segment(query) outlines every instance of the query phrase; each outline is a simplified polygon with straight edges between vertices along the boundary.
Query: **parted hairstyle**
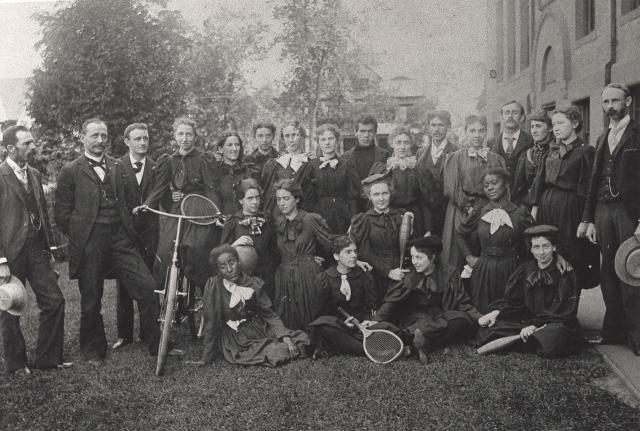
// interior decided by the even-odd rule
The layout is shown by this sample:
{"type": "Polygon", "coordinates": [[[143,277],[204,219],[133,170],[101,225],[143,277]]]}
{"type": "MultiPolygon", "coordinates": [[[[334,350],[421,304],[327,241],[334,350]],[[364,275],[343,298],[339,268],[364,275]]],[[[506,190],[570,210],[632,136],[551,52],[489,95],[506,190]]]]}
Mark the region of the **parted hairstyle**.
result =
{"type": "Polygon", "coordinates": [[[266,128],[270,130],[273,136],[274,137],[275,137],[276,127],[273,123],[264,121],[260,121],[260,122],[255,123],[252,128],[253,135],[254,139],[258,129],[262,128],[266,128]]]}
{"type": "Polygon", "coordinates": [[[81,127],[82,133],[83,135],[86,134],[88,125],[91,124],[102,124],[106,126],[106,123],[100,119],[96,117],[94,117],[88,119],[84,121],[81,127]]]}
{"type": "Polygon", "coordinates": [[[340,235],[333,240],[331,244],[331,250],[333,254],[338,254],[344,249],[352,245],[357,243],[347,235],[340,235]]]}
{"type": "Polygon", "coordinates": [[[392,146],[396,137],[397,137],[404,134],[408,136],[411,145],[413,145],[413,137],[411,131],[409,127],[405,125],[402,125],[398,126],[392,130],[388,137],[388,141],[392,146]]]}
{"type": "Polygon", "coordinates": [[[259,193],[262,197],[263,191],[258,182],[258,181],[252,178],[248,178],[238,181],[234,186],[234,192],[235,196],[238,201],[244,199],[245,195],[249,190],[254,189],[258,190],[259,193]]]}
{"type": "Polygon", "coordinates": [[[134,123],[129,125],[128,125],[124,131],[123,135],[125,139],[128,139],[131,132],[135,130],[143,130],[148,131],[148,127],[147,124],[143,123],[134,123]]]}
{"type": "Polygon", "coordinates": [[[295,180],[291,179],[281,179],[274,184],[273,189],[274,193],[280,190],[284,190],[290,192],[292,196],[300,201],[303,199],[303,192],[301,186],[295,180]]]}
{"type": "Polygon", "coordinates": [[[427,255],[430,261],[432,261],[437,264],[439,262],[440,254],[441,253],[437,253],[433,250],[428,248],[428,247],[417,245],[410,245],[412,246],[409,246],[414,248],[420,253],[427,255]]]}
{"type": "Polygon", "coordinates": [[[316,128],[315,135],[317,137],[318,137],[326,131],[328,131],[332,133],[336,139],[337,142],[340,138],[340,131],[337,126],[334,125],[329,123],[325,123],[316,128]]]}
{"type": "Polygon", "coordinates": [[[632,95],[628,86],[622,83],[614,82],[608,84],[603,88],[602,93],[608,88],[612,88],[620,90],[624,93],[624,98],[629,97],[632,95]]]}
{"type": "Polygon", "coordinates": [[[18,142],[17,133],[22,131],[23,132],[30,132],[25,126],[19,125],[15,125],[6,129],[3,133],[2,145],[6,147],[10,146],[14,146],[18,142]]]}
{"type": "Polygon", "coordinates": [[[238,262],[239,260],[239,256],[236,249],[232,246],[228,244],[223,244],[216,247],[211,250],[209,256],[209,265],[213,268],[215,273],[219,273],[218,268],[218,258],[225,253],[228,253],[235,257],[238,262]]]}
{"type": "Polygon", "coordinates": [[[299,135],[302,139],[306,139],[307,135],[306,131],[302,125],[298,120],[290,120],[285,122],[281,125],[280,132],[280,139],[283,143],[284,139],[284,129],[287,127],[294,127],[297,131],[299,135]]]}
{"type": "Polygon", "coordinates": [[[239,143],[240,147],[238,159],[238,162],[242,162],[244,150],[243,141],[239,134],[235,131],[226,131],[221,134],[217,139],[215,144],[215,148],[219,151],[224,145],[226,141],[229,137],[234,137],[238,138],[239,143]]]}
{"type": "Polygon", "coordinates": [[[583,121],[582,116],[579,110],[574,106],[569,106],[561,109],[554,110],[551,116],[552,117],[557,114],[561,114],[565,116],[572,124],[577,123],[575,130],[576,134],[581,132],[583,125],[583,121]]]}
{"type": "Polygon", "coordinates": [[[388,187],[390,195],[392,196],[394,192],[394,188],[392,179],[390,175],[370,183],[364,184],[362,186],[362,197],[367,198],[365,199],[370,199],[369,194],[370,196],[371,189],[374,185],[379,184],[386,184],[388,187]]]}
{"type": "Polygon", "coordinates": [[[172,128],[174,132],[175,133],[177,129],[180,125],[186,125],[191,127],[193,132],[195,136],[198,136],[198,133],[196,129],[196,122],[193,120],[189,118],[183,116],[175,119],[172,125],[172,128]]]}

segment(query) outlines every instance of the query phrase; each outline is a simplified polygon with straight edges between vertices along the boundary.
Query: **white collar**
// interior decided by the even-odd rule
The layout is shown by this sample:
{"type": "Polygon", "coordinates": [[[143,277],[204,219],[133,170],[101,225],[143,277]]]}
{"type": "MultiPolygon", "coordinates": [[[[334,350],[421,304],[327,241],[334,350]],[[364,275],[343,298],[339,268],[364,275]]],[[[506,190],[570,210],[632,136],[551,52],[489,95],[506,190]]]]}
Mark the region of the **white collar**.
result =
{"type": "MultiPolygon", "coordinates": [[[[132,166],[136,166],[134,165],[138,162],[129,152],[129,156],[130,160],[132,166]]],[[[146,155],[142,160],[138,161],[142,163],[142,164],[143,169],[146,163],[146,155]]]]}
{"type": "Polygon", "coordinates": [[[628,113],[627,115],[620,120],[616,123],[614,125],[614,121],[610,119],[609,128],[609,129],[613,129],[620,130],[626,128],[630,121],[630,117],[628,113]]]}
{"type": "Polygon", "coordinates": [[[512,142],[517,142],[519,138],[521,130],[519,128],[513,135],[509,136],[507,134],[503,132],[503,137],[502,139],[504,142],[505,138],[513,138],[514,141],[512,142]]]}
{"type": "Polygon", "coordinates": [[[24,167],[20,167],[18,164],[9,157],[6,158],[7,163],[12,169],[16,174],[22,175],[22,174],[27,172],[28,164],[29,163],[25,163],[24,167]]]}
{"type": "Polygon", "coordinates": [[[276,159],[279,164],[284,168],[286,168],[289,166],[296,172],[304,163],[308,162],[308,158],[306,153],[296,154],[292,155],[287,153],[288,154],[284,154],[276,159]]]}
{"type": "Polygon", "coordinates": [[[101,163],[104,161],[104,155],[103,153],[102,157],[98,158],[94,156],[89,154],[85,151],[84,155],[89,159],[90,159],[96,162],[101,163]]]}

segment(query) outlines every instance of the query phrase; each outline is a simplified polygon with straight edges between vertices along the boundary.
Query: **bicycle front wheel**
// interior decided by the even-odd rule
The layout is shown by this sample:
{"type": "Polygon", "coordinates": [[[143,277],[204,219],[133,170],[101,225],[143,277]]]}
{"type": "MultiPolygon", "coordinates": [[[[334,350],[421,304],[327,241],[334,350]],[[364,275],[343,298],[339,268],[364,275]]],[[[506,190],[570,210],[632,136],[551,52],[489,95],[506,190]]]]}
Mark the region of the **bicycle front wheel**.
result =
{"type": "Polygon", "coordinates": [[[169,350],[171,327],[172,329],[174,318],[177,294],[178,270],[174,265],[171,269],[169,280],[165,289],[163,304],[160,321],[160,328],[161,332],[156,369],[156,376],[162,375],[168,354],[169,350]]]}

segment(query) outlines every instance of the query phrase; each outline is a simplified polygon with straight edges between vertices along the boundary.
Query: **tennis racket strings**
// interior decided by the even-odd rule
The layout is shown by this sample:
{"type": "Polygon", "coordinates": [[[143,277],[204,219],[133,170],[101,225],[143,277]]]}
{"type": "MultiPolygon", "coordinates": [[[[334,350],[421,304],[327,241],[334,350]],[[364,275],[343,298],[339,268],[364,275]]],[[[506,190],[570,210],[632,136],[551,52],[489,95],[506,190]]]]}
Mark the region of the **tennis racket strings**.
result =
{"type": "Polygon", "coordinates": [[[195,217],[193,218],[188,218],[189,222],[200,225],[212,225],[220,216],[220,212],[217,206],[209,199],[203,196],[196,194],[190,194],[183,198],[181,205],[181,209],[182,215],[189,217],[195,217]]]}
{"type": "Polygon", "coordinates": [[[404,346],[399,337],[389,331],[383,330],[370,330],[369,334],[363,339],[363,346],[366,354],[372,361],[380,363],[388,363],[394,360],[402,353],[404,346]]]}

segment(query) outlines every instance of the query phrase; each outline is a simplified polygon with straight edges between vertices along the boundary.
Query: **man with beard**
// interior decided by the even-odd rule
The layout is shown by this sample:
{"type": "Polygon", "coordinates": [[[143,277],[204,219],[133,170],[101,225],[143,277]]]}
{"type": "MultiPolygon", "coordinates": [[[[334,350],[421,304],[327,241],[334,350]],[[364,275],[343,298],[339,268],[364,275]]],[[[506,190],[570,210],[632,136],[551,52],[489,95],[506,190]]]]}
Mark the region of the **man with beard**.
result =
{"type": "Polygon", "coordinates": [[[609,83],[602,92],[602,106],[605,113],[609,118],[609,127],[597,140],[596,152],[582,222],[578,227],[577,237],[586,236],[591,242],[599,244],[602,255],[601,268],[601,287],[606,309],[603,325],[601,344],[622,344],[627,343],[636,355],[640,355],[640,297],[636,292],[637,288],[624,283],[617,277],[614,264],[616,251],[623,242],[634,235],[640,240],[640,194],[637,190],[640,179],[640,125],[629,117],[629,110],[632,100],[628,87],[619,83],[609,83]]]}
{"type": "MultiPolygon", "coordinates": [[[[501,107],[501,125],[502,131],[499,137],[495,137],[489,140],[487,144],[491,151],[503,157],[506,162],[506,166],[511,178],[515,178],[518,161],[522,154],[533,145],[531,136],[521,130],[521,126],[525,119],[524,108],[518,101],[509,101],[501,107]]],[[[520,204],[520,200],[513,200],[514,203],[520,204]]]]}
{"type": "Polygon", "coordinates": [[[444,162],[448,154],[458,149],[455,145],[447,140],[447,134],[451,127],[451,116],[448,111],[443,110],[430,113],[427,118],[428,128],[428,134],[430,138],[430,144],[419,149],[416,155],[417,161],[416,165],[417,177],[423,197],[430,213],[428,217],[430,221],[427,230],[436,235],[442,235],[444,220],[447,204],[447,199],[444,195],[443,178],[444,162]]]}
{"type": "MultiPolygon", "coordinates": [[[[356,133],[357,142],[356,146],[347,151],[343,155],[343,159],[350,169],[354,169],[357,173],[360,181],[368,177],[372,166],[376,163],[385,163],[390,155],[389,151],[376,145],[375,139],[378,125],[377,120],[372,116],[363,116],[357,120],[356,133]]],[[[358,200],[358,212],[363,212],[367,210],[368,200],[364,198],[358,200]]]]}

